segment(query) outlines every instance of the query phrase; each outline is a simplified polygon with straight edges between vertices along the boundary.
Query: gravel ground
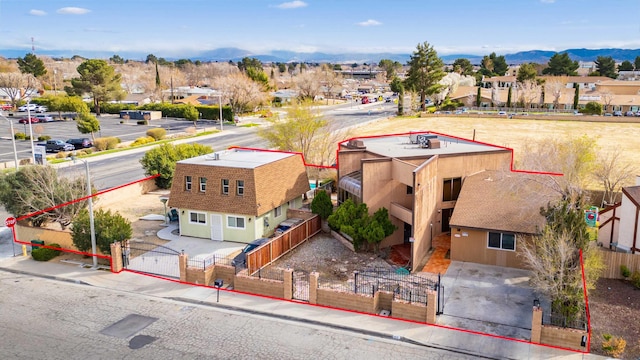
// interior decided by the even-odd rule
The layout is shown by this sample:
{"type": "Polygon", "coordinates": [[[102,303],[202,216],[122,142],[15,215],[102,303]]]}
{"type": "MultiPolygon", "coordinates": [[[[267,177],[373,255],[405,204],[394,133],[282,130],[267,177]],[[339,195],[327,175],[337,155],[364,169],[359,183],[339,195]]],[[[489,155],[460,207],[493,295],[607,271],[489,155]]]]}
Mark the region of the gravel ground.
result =
{"type": "Polygon", "coordinates": [[[301,270],[309,272],[316,271],[319,273],[319,278],[323,280],[337,280],[344,281],[351,277],[354,271],[360,271],[365,269],[374,267],[392,270],[396,268],[387,262],[379,256],[372,253],[365,253],[361,252],[355,253],[348,249],[339,241],[327,234],[321,233],[300,245],[295,249],[276,261],[270,266],[284,268],[288,267],[297,270],[301,270]]]}

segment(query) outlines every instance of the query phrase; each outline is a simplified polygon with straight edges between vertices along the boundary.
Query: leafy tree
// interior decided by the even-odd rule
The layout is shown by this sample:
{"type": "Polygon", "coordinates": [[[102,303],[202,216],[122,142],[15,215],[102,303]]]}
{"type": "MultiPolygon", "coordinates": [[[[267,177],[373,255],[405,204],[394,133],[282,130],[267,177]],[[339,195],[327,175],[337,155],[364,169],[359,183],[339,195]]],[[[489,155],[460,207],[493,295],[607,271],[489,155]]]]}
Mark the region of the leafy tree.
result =
{"type": "Polygon", "coordinates": [[[427,97],[439,92],[443,86],[438,82],[444,77],[443,64],[442,60],[438,57],[437,53],[427,41],[422,44],[418,44],[416,51],[413,52],[408,63],[409,68],[405,82],[406,87],[416,92],[420,95],[420,107],[422,111],[426,111],[426,105],[425,101],[427,97]]]}
{"type": "Polygon", "coordinates": [[[637,56],[634,61],[634,69],[637,70],[635,71],[640,70],[640,56],[637,56]]]}
{"type": "Polygon", "coordinates": [[[262,70],[254,67],[250,67],[246,69],[246,75],[253,81],[259,84],[264,91],[269,91],[271,88],[270,81],[268,75],[262,70]]]}
{"type": "Polygon", "coordinates": [[[258,70],[262,71],[263,67],[261,61],[255,58],[244,57],[237,65],[239,70],[244,72],[245,71],[250,68],[258,69],[258,70]]]}
{"type": "Polygon", "coordinates": [[[100,131],[100,123],[96,117],[87,112],[82,112],[84,113],[79,113],[77,119],[76,117],[77,127],[78,131],[83,134],[90,134],[95,143],[95,132],[100,131]]]}
{"type": "Polygon", "coordinates": [[[601,104],[597,102],[588,102],[585,106],[585,108],[581,110],[581,113],[592,115],[601,115],[602,113],[602,104],[601,104]]]}
{"type": "Polygon", "coordinates": [[[602,56],[598,56],[595,62],[597,70],[601,76],[609,77],[614,79],[617,78],[617,74],[615,60],[611,56],[607,57],[602,56]]]}
{"type": "Polygon", "coordinates": [[[108,60],[115,64],[120,64],[120,65],[125,63],[125,59],[120,56],[116,54],[115,54],[108,60]]]}
{"type": "Polygon", "coordinates": [[[390,81],[396,77],[397,75],[398,70],[402,69],[402,65],[400,62],[391,60],[389,59],[383,59],[379,62],[378,66],[384,70],[386,74],[386,77],[387,81],[390,81]]]}
{"type": "Polygon", "coordinates": [[[627,60],[624,60],[618,67],[618,71],[633,71],[634,69],[634,64],[627,60]]]}
{"type": "Polygon", "coordinates": [[[146,58],[145,63],[149,64],[150,63],[156,63],[158,62],[158,58],[154,55],[152,54],[148,54],[146,58]]]}
{"type": "Polygon", "coordinates": [[[333,70],[337,71],[341,71],[342,70],[342,66],[339,64],[334,64],[333,66],[333,70]]]}
{"type": "MultiPolygon", "coordinates": [[[[94,211],[94,227],[96,243],[97,248],[104,254],[110,253],[110,247],[112,243],[130,239],[132,235],[132,228],[130,222],[118,213],[111,213],[111,210],[98,209],[94,211]]],[[[74,245],[79,251],[86,252],[91,252],[90,213],[84,208],[73,221],[71,237],[74,245]]]]}
{"type": "Polygon", "coordinates": [[[62,112],[71,112],[79,114],[88,114],[90,111],[88,105],[83,101],[81,97],[77,96],[59,95],[51,96],[46,98],[48,101],[48,107],[50,111],[57,111],[60,118],[62,118],[62,112]]]}
{"type": "Polygon", "coordinates": [[[452,65],[453,67],[453,71],[462,75],[470,76],[473,75],[473,66],[469,60],[465,58],[459,58],[454,61],[452,65]]]}
{"type": "Polygon", "coordinates": [[[404,94],[405,90],[404,87],[404,83],[400,78],[396,77],[391,81],[390,86],[390,88],[393,92],[398,94],[398,110],[397,114],[401,116],[404,112],[404,94]]]}
{"type": "Polygon", "coordinates": [[[174,60],[174,64],[177,68],[182,69],[189,64],[193,64],[193,62],[189,59],[180,59],[175,61],[174,60]]]}
{"type": "Polygon", "coordinates": [[[564,53],[555,53],[550,59],[547,65],[547,68],[543,69],[542,74],[545,75],[550,75],[559,76],[564,75],[573,76],[577,75],[577,70],[579,66],[578,61],[572,61],[569,56],[565,51],[564,53]]]}
{"type": "Polygon", "coordinates": [[[175,170],[176,163],[177,161],[203,155],[213,152],[211,147],[196,143],[190,144],[181,144],[175,145],[168,143],[147,151],[140,161],[145,171],[145,175],[150,176],[160,174],[155,180],[156,185],[160,188],[166,189],[170,188],[175,170]]]}
{"type": "Polygon", "coordinates": [[[512,104],[512,87],[509,87],[508,90],[507,102],[506,104],[507,108],[510,108],[512,104]]]}
{"type": "Polygon", "coordinates": [[[535,65],[530,63],[523,63],[518,70],[517,76],[516,78],[517,82],[523,83],[526,81],[531,80],[535,80],[537,75],[537,71],[535,65]]]}
{"type": "Polygon", "coordinates": [[[366,204],[362,203],[357,205],[350,199],[348,199],[339,206],[333,214],[328,217],[329,226],[333,229],[341,232],[351,237],[355,249],[359,250],[365,241],[363,231],[368,223],[368,209],[366,204]]]}
{"type": "Polygon", "coordinates": [[[312,213],[319,215],[322,220],[326,220],[333,212],[333,205],[329,195],[326,191],[322,190],[317,191],[311,203],[311,209],[312,213]]]}
{"type": "Polygon", "coordinates": [[[86,196],[87,192],[85,179],[81,177],[77,178],[59,177],[56,169],[49,166],[28,166],[20,168],[17,172],[7,174],[0,178],[0,202],[8,212],[17,217],[38,211],[51,208],[46,212],[29,218],[33,226],[41,226],[49,222],[57,222],[64,228],[69,225],[78,212],[87,205],[86,200],[60,207],[58,205],[86,196]]]}
{"type": "Polygon", "coordinates": [[[579,92],[580,88],[578,84],[577,83],[573,85],[575,89],[573,103],[573,109],[578,109],[579,101],[579,92]]]}
{"type": "Polygon", "coordinates": [[[85,93],[90,93],[93,98],[96,115],[100,115],[100,103],[114,99],[121,100],[125,95],[121,87],[121,74],[116,74],[113,67],[108,64],[105,60],[92,59],[84,62],[76,68],[81,77],[70,80],[72,86],[66,86],[65,91],[70,95],[76,95],[81,96],[85,93]]]}
{"type": "Polygon", "coordinates": [[[493,63],[493,72],[499,76],[504,76],[506,72],[508,69],[508,65],[504,56],[502,55],[497,57],[495,53],[492,53],[488,56],[492,59],[493,63]]]}
{"type": "Polygon", "coordinates": [[[31,53],[26,54],[24,58],[18,58],[17,62],[20,72],[24,74],[30,74],[37,78],[46,75],[47,71],[43,61],[41,59],[37,58],[35,54],[31,53]]]}
{"type": "Polygon", "coordinates": [[[373,215],[373,219],[378,222],[382,228],[384,232],[384,237],[390,236],[398,228],[390,221],[388,210],[383,207],[377,210],[373,215]]]}
{"type": "Polygon", "coordinates": [[[477,89],[476,100],[476,107],[480,107],[481,103],[481,88],[479,85],[477,89]]]}
{"type": "Polygon", "coordinates": [[[287,67],[286,63],[280,63],[282,62],[278,63],[277,62],[278,69],[281,74],[285,73],[287,71],[287,67]]]}

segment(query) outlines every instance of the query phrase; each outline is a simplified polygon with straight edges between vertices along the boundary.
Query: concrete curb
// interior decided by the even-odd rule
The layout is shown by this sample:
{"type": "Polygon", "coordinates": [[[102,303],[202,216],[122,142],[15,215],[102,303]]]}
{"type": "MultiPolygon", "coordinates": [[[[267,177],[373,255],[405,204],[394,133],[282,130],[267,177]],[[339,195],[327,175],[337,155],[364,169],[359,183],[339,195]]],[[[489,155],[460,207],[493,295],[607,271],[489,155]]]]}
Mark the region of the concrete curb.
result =
{"type": "Polygon", "coordinates": [[[44,278],[52,280],[60,281],[65,282],[89,286],[94,286],[84,281],[69,279],[70,278],[61,277],[53,275],[42,274],[38,274],[31,272],[4,267],[0,267],[0,271],[4,271],[6,272],[18,274],[44,278]]]}

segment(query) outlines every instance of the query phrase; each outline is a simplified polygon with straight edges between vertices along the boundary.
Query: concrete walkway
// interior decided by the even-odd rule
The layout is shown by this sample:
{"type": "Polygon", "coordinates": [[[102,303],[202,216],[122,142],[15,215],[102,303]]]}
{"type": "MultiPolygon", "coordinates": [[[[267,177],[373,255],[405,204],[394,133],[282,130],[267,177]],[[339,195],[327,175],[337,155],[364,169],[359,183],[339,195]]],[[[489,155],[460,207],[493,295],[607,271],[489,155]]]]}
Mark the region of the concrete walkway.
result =
{"type": "Polygon", "coordinates": [[[94,270],[85,266],[51,262],[37,262],[28,257],[19,256],[0,260],[0,270],[42,277],[151,296],[170,299],[270,317],[276,317],[377,336],[479,357],[503,359],[595,359],[602,357],[531,344],[525,341],[515,341],[462,330],[457,330],[441,326],[428,325],[311,305],[293,301],[286,301],[239,293],[222,289],[219,294],[219,303],[216,289],[208,287],[190,285],[125,271],[117,274],[102,270],[94,270]]]}

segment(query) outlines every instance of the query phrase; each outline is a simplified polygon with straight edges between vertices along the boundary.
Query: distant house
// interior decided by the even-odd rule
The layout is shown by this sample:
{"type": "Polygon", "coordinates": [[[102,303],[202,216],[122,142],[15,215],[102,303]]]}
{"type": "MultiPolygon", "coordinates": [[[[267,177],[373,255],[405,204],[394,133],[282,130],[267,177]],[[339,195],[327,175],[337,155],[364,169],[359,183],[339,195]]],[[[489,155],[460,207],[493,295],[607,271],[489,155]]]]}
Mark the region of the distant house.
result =
{"type": "Polygon", "coordinates": [[[617,251],[630,252],[634,254],[640,254],[640,175],[636,181],[637,186],[625,187],[622,188],[622,198],[621,202],[607,208],[599,213],[599,221],[598,242],[604,246],[617,251]]]}
{"type": "Polygon", "coordinates": [[[181,235],[205,238],[213,240],[226,240],[247,243],[258,238],[271,235],[279,223],[287,219],[287,209],[296,209],[302,206],[303,195],[310,190],[309,182],[301,154],[266,151],[257,151],[238,149],[233,149],[182,160],[177,163],[170,194],[169,206],[178,209],[180,231],[181,235]]]}

